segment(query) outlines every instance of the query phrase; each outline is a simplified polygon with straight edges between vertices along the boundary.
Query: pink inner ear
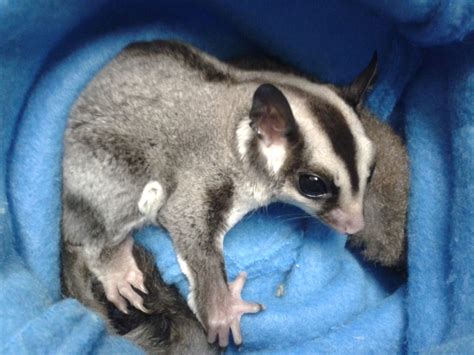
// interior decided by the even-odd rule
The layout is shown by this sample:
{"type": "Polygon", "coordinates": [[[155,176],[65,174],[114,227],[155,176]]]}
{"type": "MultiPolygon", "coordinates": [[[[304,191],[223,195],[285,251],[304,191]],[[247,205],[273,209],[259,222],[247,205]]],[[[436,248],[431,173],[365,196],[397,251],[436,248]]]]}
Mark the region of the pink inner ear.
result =
{"type": "Polygon", "coordinates": [[[280,144],[284,143],[285,137],[284,139],[286,129],[284,120],[276,109],[272,108],[268,108],[262,116],[258,125],[258,132],[263,139],[265,145],[269,146],[273,144],[280,144]]]}

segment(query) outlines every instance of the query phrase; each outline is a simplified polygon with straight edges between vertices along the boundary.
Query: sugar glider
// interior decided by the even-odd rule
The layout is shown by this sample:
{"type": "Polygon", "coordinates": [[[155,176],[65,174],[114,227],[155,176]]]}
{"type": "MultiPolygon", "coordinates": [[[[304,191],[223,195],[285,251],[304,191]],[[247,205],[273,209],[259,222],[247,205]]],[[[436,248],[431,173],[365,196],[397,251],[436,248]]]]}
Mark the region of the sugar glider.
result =
{"type": "MultiPolygon", "coordinates": [[[[241,344],[240,319],[243,314],[259,312],[263,306],[242,300],[240,296],[246,277],[243,272],[231,283],[227,278],[223,255],[223,237],[249,211],[276,201],[294,204],[342,233],[354,235],[356,243],[366,247],[368,257],[387,264],[397,264],[404,254],[404,227],[407,192],[407,157],[401,142],[388,127],[380,124],[362,106],[364,96],[375,78],[376,56],[351,85],[342,87],[316,82],[294,73],[272,69],[250,69],[224,63],[190,46],[175,42],[157,41],[130,45],[98,74],[81,95],[72,109],[66,134],[63,170],[63,216],[62,223],[64,255],[74,254],[75,267],[64,267],[65,289],[74,288],[74,280],[85,279],[84,270],[88,272],[88,290],[93,279],[98,280],[107,299],[125,314],[139,312],[126,306],[128,302],[143,314],[156,312],[149,297],[151,280],[133,254],[133,231],[147,224],[157,224],[169,231],[182,270],[189,280],[190,290],[188,304],[204,327],[208,342],[226,346],[231,331],[235,344],[241,344]],[[374,209],[364,198],[372,175],[377,196],[374,209]],[[365,212],[384,218],[365,236],[366,221],[374,222],[365,212]],[[394,145],[389,150],[383,147],[387,142],[394,145]]],[[[80,298],[97,299],[85,289],[80,292],[68,292],[80,298]]]]}

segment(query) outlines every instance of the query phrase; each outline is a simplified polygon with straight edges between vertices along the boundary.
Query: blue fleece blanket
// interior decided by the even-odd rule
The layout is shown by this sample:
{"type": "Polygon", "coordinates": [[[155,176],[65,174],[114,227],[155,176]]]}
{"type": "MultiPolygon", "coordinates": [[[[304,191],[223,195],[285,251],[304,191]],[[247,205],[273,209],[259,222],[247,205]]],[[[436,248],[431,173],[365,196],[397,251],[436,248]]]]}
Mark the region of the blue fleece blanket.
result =
{"type": "MultiPolygon", "coordinates": [[[[474,2],[469,0],[406,0],[262,1],[130,1],[25,1],[0,1],[0,353],[140,353],[139,349],[123,339],[109,335],[99,317],[72,299],[61,300],[59,273],[59,240],[62,136],[69,110],[80,91],[97,72],[130,41],[160,38],[182,39],[224,59],[245,55],[270,54],[324,80],[346,83],[364,67],[375,49],[380,55],[380,76],[368,102],[373,111],[405,135],[411,159],[411,189],[408,231],[409,241],[409,278],[405,283],[392,273],[368,265],[345,248],[345,237],[332,232],[318,222],[298,218],[299,211],[279,204],[247,217],[231,231],[225,242],[226,260],[231,279],[240,270],[247,270],[250,276],[243,296],[267,304],[266,312],[243,317],[244,352],[304,353],[467,352],[474,350],[474,184],[474,2]]],[[[184,294],[188,287],[177,266],[170,241],[164,232],[152,227],[141,232],[136,238],[153,252],[166,281],[177,284],[184,294]]]]}

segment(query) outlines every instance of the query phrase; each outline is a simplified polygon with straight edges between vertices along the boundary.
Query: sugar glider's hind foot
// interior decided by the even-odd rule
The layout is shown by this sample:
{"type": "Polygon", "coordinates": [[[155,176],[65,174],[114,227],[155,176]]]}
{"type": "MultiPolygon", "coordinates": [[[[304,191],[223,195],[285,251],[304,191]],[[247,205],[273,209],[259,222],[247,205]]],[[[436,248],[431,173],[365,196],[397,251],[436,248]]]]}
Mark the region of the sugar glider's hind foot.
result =
{"type": "Polygon", "coordinates": [[[209,317],[208,334],[207,338],[209,343],[214,343],[217,339],[220,347],[225,347],[228,345],[229,331],[231,331],[235,344],[238,345],[242,344],[242,337],[240,327],[240,320],[243,314],[248,313],[256,313],[261,311],[265,308],[262,304],[244,302],[241,297],[241,293],[247,277],[246,272],[241,272],[235,280],[229,284],[229,289],[228,293],[225,297],[225,301],[218,305],[215,305],[215,309],[211,311],[209,317]]]}
{"type": "Polygon", "coordinates": [[[127,314],[129,312],[128,308],[127,301],[134,307],[145,313],[149,312],[143,304],[143,300],[141,295],[135,290],[138,290],[145,294],[148,292],[144,284],[144,277],[142,272],[137,265],[132,252],[133,248],[133,239],[129,235],[118,247],[114,249],[113,255],[107,264],[101,267],[100,271],[96,271],[97,277],[102,283],[107,299],[111,302],[122,312],[127,314]]]}
{"type": "Polygon", "coordinates": [[[144,305],[149,311],[148,315],[131,307],[128,314],[121,313],[112,303],[107,302],[99,283],[96,284],[94,292],[99,299],[107,304],[107,317],[115,330],[120,334],[141,346],[147,352],[151,354],[216,354],[220,352],[217,346],[208,344],[204,329],[175,287],[165,284],[155,265],[153,257],[141,247],[135,245],[133,253],[138,266],[143,272],[145,279],[145,286],[149,292],[143,295],[144,305]]]}
{"type": "Polygon", "coordinates": [[[163,188],[161,184],[157,181],[154,180],[147,183],[143,190],[140,198],[138,204],[138,208],[141,214],[147,218],[147,219],[153,223],[157,222],[156,221],[156,216],[158,212],[163,205],[165,201],[165,193],[163,188]]]}
{"type": "MultiPolygon", "coordinates": [[[[113,256],[106,268],[102,268],[100,272],[96,272],[98,279],[102,282],[107,299],[111,302],[123,313],[128,314],[127,300],[134,307],[145,313],[149,313],[144,305],[142,297],[136,290],[146,294],[148,292],[144,285],[144,280],[143,275],[132,254],[133,244],[133,238],[129,236],[116,249],[113,256]]],[[[165,201],[165,193],[163,187],[158,181],[152,180],[146,184],[138,202],[138,209],[148,222],[155,223],[157,214],[159,210],[163,205],[165,201]]]]}

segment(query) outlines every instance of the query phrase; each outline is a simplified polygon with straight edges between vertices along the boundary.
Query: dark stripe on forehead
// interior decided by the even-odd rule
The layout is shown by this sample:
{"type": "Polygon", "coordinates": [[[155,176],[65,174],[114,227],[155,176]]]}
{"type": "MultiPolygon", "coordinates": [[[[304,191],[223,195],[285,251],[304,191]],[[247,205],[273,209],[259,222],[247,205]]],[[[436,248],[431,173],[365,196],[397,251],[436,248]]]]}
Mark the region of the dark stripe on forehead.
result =
{"type": "Polygon", "coordinates": [[[356,151],[354,137],[342,113],[334,106],[315,97],[311,97],[309,100],[310,107],[313,113],[317,118],[319,123],[328,136],[335,152],[343,161],[347,169],[349,174],[353,192],[355,193],[359,191],[359,177],[356,165],[356,151]]]}

